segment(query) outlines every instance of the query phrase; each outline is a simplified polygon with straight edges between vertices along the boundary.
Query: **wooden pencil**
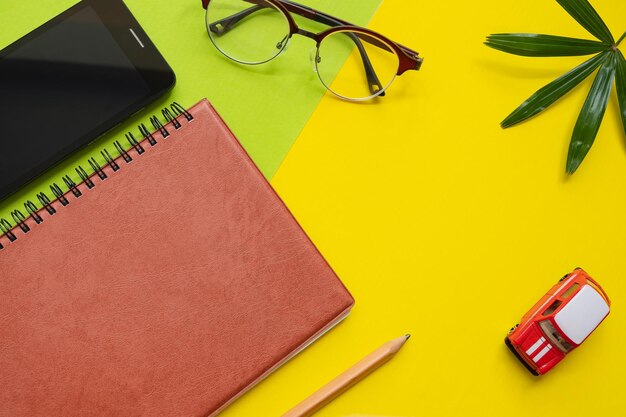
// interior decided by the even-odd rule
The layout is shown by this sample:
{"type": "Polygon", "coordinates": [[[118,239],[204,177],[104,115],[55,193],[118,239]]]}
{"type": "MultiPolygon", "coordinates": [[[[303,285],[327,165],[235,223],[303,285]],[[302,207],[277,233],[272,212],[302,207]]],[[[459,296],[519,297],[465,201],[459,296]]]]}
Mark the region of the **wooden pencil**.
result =
{"type": "Polygon", "coordinates": [[[289,411],[282,415],[282,417],[309,417],[359,382],[393,358],[411,336],[407,334],[403,336],[386,343],[376,350],[361,360],[352,367],[328,383],[289,411]]]}

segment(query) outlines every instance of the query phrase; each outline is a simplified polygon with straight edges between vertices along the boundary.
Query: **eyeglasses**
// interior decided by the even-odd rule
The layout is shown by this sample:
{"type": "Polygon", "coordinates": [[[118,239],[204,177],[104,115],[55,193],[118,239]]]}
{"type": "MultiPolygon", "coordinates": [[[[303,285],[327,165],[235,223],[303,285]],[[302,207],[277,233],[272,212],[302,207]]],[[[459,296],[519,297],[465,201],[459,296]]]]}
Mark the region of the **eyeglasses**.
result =
{"type": "Polygon", "coordinates": [[[292,36],[297,34],[315,40],[318,46],[310,53],[314,69],[325,87],[340,98],[355,101],[362,101],[383,95],[396,77],[410,70],[419,70],[423,61],[418,53],[368,29],[360,27],[300,4],[285,0],[201,0],[206,11],[206,24],[209,37],[216,48],[227,57],[241,64],[255,65],[269,62],[284,52],[292,36]],[[318,34],[299,28],[291,13],[332,27],[318,34]]]}

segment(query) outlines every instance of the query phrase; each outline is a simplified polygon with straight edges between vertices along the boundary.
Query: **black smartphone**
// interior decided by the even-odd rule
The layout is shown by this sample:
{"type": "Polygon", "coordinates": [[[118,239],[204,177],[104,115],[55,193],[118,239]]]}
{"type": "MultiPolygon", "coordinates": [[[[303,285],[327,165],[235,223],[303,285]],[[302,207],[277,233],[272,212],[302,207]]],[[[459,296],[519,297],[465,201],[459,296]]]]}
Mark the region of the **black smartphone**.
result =
{"type": "Polygon", "coordinates": [[[122,0],[84,0],[4,49],[0,53],[0,201],[75,151],[86,145],[143,108],[173,87],[175,80],[174,73],[122,0]]]}

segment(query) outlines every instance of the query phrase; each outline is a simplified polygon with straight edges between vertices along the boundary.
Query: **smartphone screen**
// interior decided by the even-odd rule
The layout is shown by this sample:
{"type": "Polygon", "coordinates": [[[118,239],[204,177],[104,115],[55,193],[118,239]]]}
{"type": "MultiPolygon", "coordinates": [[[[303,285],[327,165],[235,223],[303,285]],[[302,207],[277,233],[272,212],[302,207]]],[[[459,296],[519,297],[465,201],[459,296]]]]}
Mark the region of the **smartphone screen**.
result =
{"type": "Polygon", "coordinates": [[[144,68],[139,68],[125,49],[136,48],[140,54],[147,47],[132,28],[116,23],[112,32],[110,22],[105,22],[93,7],[87,4],[50,23],[47,27],[0,55],[0,199],[24,183],[30,180],[70,153],[94,139],[146,104],[147,98],[155,96],[154,79],[146,79],[145,72],[151,72],[149,59],[143,59],[144,68]],[[127,44],[119,43],[120,33],[125,33],[127,44]]]}

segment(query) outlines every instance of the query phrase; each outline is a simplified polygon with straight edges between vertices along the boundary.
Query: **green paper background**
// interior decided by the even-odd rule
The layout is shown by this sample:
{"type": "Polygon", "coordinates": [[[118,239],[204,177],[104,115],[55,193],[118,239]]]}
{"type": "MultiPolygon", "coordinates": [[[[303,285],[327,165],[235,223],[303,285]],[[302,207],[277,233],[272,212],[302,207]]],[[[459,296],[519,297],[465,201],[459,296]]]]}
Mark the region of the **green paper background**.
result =
{"type": "MultiPolygon", "coordinates": [[[[124,132],[131,131],[137,136],[137,125],[143,122],[150,126],[149,117],[171,102],[177,101],[187,108],[206,96],[213,103],[265,175],[271,179],[322,97],[326,92],[313,70],[309,52],[316,46],[312,40],[299,36],[293,37],[286,52],[270,63],[258,66],[242,66],[223,57],[211,44],[205,29],[204,14],[200,0],[167,1],[161,0],[126,0],[125,2],[175,71],[178,83],[171,93],[48,172],[19,192],[0,203],[0,218],[11,219],[10,212],[16,208],[24,211],[22,204],[27,198],[37,202],[36,193],[42,191],[52,196],[48,186],[54,182],[63,185],[62,176],[67,173],[78,183],[78,177],[73,168],[81,164],[87,170],[89,157],[94,157],[100,162],[104,162],[99,151],[105,147],[113,151],[112,141],[124,138],[124,132]]],[[[21,0],[0,0],[0,50],[76,3],[76,0],[40,0],[32,2],[21,0]]],[[[374,14],[382,0],[301,0],[300,2],[360,25],[366,25],[374,14]]],[[[324,26],[296,17],[298,24],[311,31],[322,31],[324,26]]],[[[342,62],[336,62],[338,70],[342,62]]]]}

